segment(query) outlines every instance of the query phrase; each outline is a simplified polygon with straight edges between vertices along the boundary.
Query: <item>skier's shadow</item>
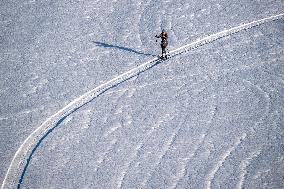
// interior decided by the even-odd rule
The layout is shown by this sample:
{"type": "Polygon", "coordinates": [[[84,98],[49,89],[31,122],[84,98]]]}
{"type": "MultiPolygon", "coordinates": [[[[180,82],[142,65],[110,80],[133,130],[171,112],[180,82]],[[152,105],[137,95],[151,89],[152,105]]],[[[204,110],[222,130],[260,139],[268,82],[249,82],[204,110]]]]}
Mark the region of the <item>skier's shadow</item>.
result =
{"type": "Polygon", "coordinates": [[[140,55],[153,56],[157,56],[152,54],[142,52],[126,47],[119,46],[117,45],[113,45],[101,42],[95,41],[92,42],[94,43],[98,46],[109,48],[116,48],[118,49],[127,51],[135,53],[140,55]]]}

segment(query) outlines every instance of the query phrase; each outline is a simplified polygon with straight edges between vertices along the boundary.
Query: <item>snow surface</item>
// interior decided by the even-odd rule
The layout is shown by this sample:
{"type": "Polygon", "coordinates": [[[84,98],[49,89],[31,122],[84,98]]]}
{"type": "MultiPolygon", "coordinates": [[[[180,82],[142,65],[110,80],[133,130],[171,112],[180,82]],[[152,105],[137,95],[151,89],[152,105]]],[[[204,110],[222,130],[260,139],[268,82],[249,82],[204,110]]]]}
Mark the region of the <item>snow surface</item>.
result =
{"type": "MultiPolygon", "coordinates": [[[[34,153],[23,177],[21,188],[207,188],[279,188],[283,187],[283,101],[283,18],[224,38],[168,60],[108,91],[71,114],[42,141],[34,153]]],[[[217,1],[134,1],[73,1],[47,2],[41,1],[1,2],[1,60],[0,69],[1,75],[0,142],[0,178],[2,182],[14,155],[25,139],[48,118],[75,98],[136,66],[149,60],[160,51],[153,38],[162,28],[166,28],[171,36],[170,49],[174,49],[208,35],[246,23],[282,13],[284,4],[280,1],[233,1],[227,2],[217,1]]]]}

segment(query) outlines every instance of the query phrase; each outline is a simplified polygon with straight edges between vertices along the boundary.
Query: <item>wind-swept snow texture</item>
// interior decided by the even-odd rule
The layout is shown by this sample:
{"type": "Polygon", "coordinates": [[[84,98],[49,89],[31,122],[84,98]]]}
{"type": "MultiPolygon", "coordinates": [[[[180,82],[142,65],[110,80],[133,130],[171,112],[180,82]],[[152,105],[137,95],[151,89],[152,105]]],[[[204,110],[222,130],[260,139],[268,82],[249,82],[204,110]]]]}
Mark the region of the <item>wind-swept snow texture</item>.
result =
{"type": "MultiPolygon", "coordinates": [[[[2,188],[16,187],[27,188],[210,188],[281,188],[283,177],[283,96],[281,92],[283,86],[283,24],[280,1],[247,3],[230,1],[230,3],[216,1],[195,3],[165,2],[134,2],[122,1],[110,3],[85,1],[62,4],[52,2],[43,8],[43,2],[34,2],[24,3],[20,8],[28,11],[4,14],[2,41],[3,79],[1,97],[3,104],[1,111],[1,150],[3,179],[14,154],[18,148],[2,188]],[[159,27],[167,29],[172,37],[172,59],[144,73],[141,73],[160,62],[156,59],[149,61],[129,71],[125,71],[149,58],[153,44],[148,44],[150,30],[160,31],[159,27]],[[175,19],[179,14],[195,23],[186,25],[181,28],[172,26],[180,22],[175,19]],[[38,20],[33,32],[43,31],[36,37],[30,36],[26,25],[32,25],[32,19],[38,20]],[[264,23],[268,23],[231,36],[234,33],[264,23]],[[90,91],[72,101],[72,97],[85,91],[90,91]],[[14,70],[25,71],[18,79],[14,70]],[[27,99],[28,105],[18,99],[19,95],[27,99]],[[57,26],[55,33],[50,31],[50,25],[57,26]],[[25,92],[25,86],[31,86],[31,92],[25,92]],[[36,17],[39,7],[44,14],[36,17]],[[204,47],[183,53],[207,43],[204,47]],[[21,22],[20,26],[10,25],[14,22],[21,22]],[[43,115],[50,118],[38,127],[44,120],[43,115]],[[42,39],[48,42],[47,46],[41,43],[42,39]],[[185,36],[177,32],[190,32],[185,36]],[[65,108],[56,112],[57,106],[65,108]],[[222,31],[207,37],[203,37],[218,31],[222,31]],[[107,59],[111,66],[104,64],[107,59]],[[133,32],[134,39],[128,37],[133,32]],[[221,39],[213,43],[207,44],[217,39],[221,39]],[[19,93],[12,93],[16,88],[19,93]],[[58,36],[53,39],[47,36],[58,36]],[[51,107],[55,103],[59,104],[55,107],[51,107]],[[238,14],[241,7],[242,15],[238,14]],[[48,31],[44,30],[46,23],[48,31]],[[90,28],[94,25],[100,28],[90,28]],[[124,22],[117,22],[123,18],[124,22]],[[96,96],[96,100],[89,103],[96,96]],[[35,115],[35,119],[28,116],[35,115]],[[19,40],[24,41],[18,45],[19,40]],[[196,41],[183,46],[191,41],[196,41]],[[43,75],[38,74],[43,70],[43,75]],[[72,102],[65,106],[68,101],[72,102]]],[[[6,9],[11,4],[5,3],[6,9]]]]}

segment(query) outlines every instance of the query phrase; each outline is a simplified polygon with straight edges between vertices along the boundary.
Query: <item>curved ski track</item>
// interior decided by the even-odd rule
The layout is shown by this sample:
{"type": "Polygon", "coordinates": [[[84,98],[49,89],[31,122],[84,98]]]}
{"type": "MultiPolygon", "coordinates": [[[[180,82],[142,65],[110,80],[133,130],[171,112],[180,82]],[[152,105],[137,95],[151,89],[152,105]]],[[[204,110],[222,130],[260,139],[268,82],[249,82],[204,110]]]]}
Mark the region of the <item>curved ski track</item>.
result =
{"type": "MultiPolygon", "coordinates": [[[[66,106],[47,119],[44,123],[33,132],[28,137],[21,145],[15,154],[9,167],[2,184],[1,189],[16,188],[14,187],[20,188],[20,186],[27,168],[31,160],[33,155],[37,148],[47,135],[51,132],[68,116],[106,91],[131,78],[141,73],[162,62],[159,58],[155,58],[151,60],[116,77],[97,87],[82,95],[75,99],[66,106]]],[[[264,23],[280,19],[284,16],[284,13],[276,15],[251,22],[250,23],[242,24],[236,27],[213,34],[181,47],[169,52],[170,58],[174,57],[181,54],[198,47],[212,42],[223,37],[228,36],[243,30],[249,29],[253,27],[258,26],[264,23]]]]}

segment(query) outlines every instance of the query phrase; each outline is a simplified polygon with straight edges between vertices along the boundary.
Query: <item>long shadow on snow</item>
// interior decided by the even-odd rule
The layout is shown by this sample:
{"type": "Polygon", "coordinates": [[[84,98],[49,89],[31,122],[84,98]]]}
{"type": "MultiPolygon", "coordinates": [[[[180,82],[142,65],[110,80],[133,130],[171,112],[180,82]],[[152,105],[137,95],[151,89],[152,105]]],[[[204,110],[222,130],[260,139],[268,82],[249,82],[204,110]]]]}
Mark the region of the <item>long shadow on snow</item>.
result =
{"type": "Polygon", "coordinates": [[[157,56],[152,54],[140,52],[136,50],[126,47],[119,46],[117,45],[113,45],[101,42],[95,41],[92,42],[94,43],[98,46],[109,48],[116,48],[118,49],[127,51],[135,53],[140,55],[153,56],[157,56]]]}
{"type": "Polygon", "coordinates": [[[92,99],[87,102],[76,108],[71,112],[60,119],[55,125],[55,126],[48,130],[39,140],[35,146],[32,150],[26,161],[26,163],[22,172],[19,180],[17,185],[17,189],[20,189],[22,183],[28,167],[31,161],[33,156],[35,153],[37,149],[48,135],[55,129],[60,126],[61,123],[70,115],[75,112],[82,107],[89,103],[94,99],[100,96],[110,89],[114,88],[120,84],[140,74],[157,65],[163,61],[161,60],[153,60],[156,62],[152,66],[128,78],[107,88],[106,88],[99,94],[92,99]]]}

